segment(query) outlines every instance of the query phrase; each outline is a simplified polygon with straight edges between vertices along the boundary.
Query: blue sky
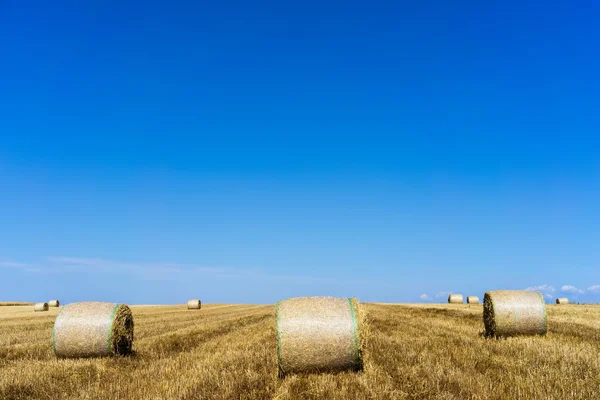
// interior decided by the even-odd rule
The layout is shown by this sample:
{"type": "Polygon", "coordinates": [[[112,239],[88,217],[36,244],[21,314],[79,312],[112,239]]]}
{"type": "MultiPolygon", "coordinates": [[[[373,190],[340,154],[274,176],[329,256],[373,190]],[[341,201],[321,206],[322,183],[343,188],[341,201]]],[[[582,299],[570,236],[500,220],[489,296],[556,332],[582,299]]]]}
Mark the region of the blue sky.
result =
{"type": "Polygon", "coordinates": [[[305,295],[357,296],[364,301],[399,302],[444,301],[448,292],[481,295],[488,289],[539,289],[550,299],[562,294],[581,301],[600,301],[600,104],[598,3],[582,2],[577,5],[522,2],[335,3],[229,2],[44,2],[34,5],[4,0],[0,10],[0,300],[100,300],[133,303],[182,303],[197,296],[207,302],[274,302],[282,298],[305,295]]]}

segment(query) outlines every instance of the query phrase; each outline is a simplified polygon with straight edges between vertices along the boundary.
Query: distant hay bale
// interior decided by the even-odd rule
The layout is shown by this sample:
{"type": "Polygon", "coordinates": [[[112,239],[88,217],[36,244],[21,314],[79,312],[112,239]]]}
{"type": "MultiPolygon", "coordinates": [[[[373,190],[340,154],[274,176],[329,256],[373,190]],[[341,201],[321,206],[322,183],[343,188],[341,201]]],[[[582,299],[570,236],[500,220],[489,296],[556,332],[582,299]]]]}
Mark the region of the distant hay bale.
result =
{"type": "Polygon", "coordinates": [[[486,292],[484,298],[483,316],[486,334],[489,337],[503,337],[521,335],[545,335],[547,331],[546,311],[544,298],[541,293],[521,290],[499,290],[486,292]]]}
{"type": "Polygon", "coordinates": [[[366,333],[366,325],[364,321],[364,317],[359,308],[359,303],[353,298],[313,297],[300,297],[280,301],[276,307],[276,323],[279,376],[284,377],[287,373],[306,372],[324,372],[348,370],[360,370],[362,366],[362,349],[366,333]]]}
{"type": "Polygon", "coordinates": [[[60,305],[60,304],[59,300],[52,300],[48,302],[49,307],[59,307],[60,305]]]}
{"type": "Polygon", "coordinates": [[[201,301],[196,299],[192,300],[189,300],[187,304],[188,307],[186,308],[191,309],[201,309],[201,301]]]}
{"type": "Polygon", "coordinates": [[[96,357],[131,354],[132,350],[134,327],[133,316],[130,309],[127,305],[122,304],[95,302],[82,302],[80,303],[72,303],[62,308],[55,321],[52,339],[54,351],[57,357],[62,358],[96,357]]]}
{"type": "Polygon", "coordinates": [[[450,294],[448,297],[448,303],[451,304],[462,304],[463,302],[463,298],[462,294],[450,294]]]}
{"type": "Polygon", "coordinates": [[[467,303],[470,304],[479,304],[480,300],[479,297],[475,296],[467,296],[467,303]]]}
{"type": "Polygon", "coordinates": [[[36,303],[34,306],[34,311],[48,311],[49,307],[48,303],[36,303]]]}
{"type": "Polygon", "coordinates": [[[556,300],[556,304],[569,304],[569,302],[568,298],[557,298],[556,300]]]}

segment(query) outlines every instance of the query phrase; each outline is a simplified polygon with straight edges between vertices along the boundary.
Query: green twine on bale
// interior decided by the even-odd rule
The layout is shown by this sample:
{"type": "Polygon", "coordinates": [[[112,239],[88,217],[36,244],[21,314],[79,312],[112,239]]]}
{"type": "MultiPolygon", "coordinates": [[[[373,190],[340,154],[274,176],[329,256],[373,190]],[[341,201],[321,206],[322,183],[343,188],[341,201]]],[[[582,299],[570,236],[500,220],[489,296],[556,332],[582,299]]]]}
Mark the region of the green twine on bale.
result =
{"type": "MultiPolygon", "coordinates": [[[[54,353],[56,354],[56,345],[55,338],[56,326],[56,322],[53,327],[52,336],[52,344],[54,353]]],[[[63,309],[60,310],[57,315],[57,319],[58,319],[61,313],[64,308],[63,306],[63,309]]]]}
{"type": "Polygon", "coordinates": [[[284,372],[282,368],[281,351],[280,341],[281,341],[280,335],[279,324],[279,308],[280,302],[279,300],[276,304],[276,324],[277,346],[278,368],[278,377],[281,377],[280,378],[284,376],[284,372]]]}
{"type": "Polygon", "coordinates": [[[114,350],[112,344],[112,328],[116,312],[120,305],[120,304],[117,303],[114,308],[111,314],[110,320],[107,329],[107,350],[110,354],[114,353],[114,350]]]}
{"type": "Polygon", "coordinates": [[[348,298],[350,308],[352,316],[354,332],[355,356],[355,367],[356,369],[360,367],[361,363],[360,351],[359,346],[360,346],[359,331],[358,323],[357,314],[355,307],[353,303],[352,298],[348,298]]]}

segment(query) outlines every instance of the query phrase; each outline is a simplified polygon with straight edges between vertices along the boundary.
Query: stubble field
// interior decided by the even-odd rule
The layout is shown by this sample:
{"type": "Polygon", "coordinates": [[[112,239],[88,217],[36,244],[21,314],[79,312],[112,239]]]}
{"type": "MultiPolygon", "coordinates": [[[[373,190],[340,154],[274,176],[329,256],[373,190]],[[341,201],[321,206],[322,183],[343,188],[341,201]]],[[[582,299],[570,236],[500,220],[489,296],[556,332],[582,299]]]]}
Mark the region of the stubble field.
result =
{"type": "Polygon", "coordinates": [[[369,304],[362,306],[368,313],[370,337],[365,350],[364,372],[353,373],[294,375],[282,380],[277,378],[277,362],[274,306],[257,305],[215,305],[206,305],[199,311],[188,311],[185,306],[132,306],[135,319],[134,356],[97,359],[56,360],[51,348],[51,332],[58,309],[34,314],[32,306],[0,307],[0,399],[424,399],[600,399],[600,307],[577,305],[548,307],[548,336],[494,340],[483,338],[482,306],[452,305],[397,305],[369,304]]]}

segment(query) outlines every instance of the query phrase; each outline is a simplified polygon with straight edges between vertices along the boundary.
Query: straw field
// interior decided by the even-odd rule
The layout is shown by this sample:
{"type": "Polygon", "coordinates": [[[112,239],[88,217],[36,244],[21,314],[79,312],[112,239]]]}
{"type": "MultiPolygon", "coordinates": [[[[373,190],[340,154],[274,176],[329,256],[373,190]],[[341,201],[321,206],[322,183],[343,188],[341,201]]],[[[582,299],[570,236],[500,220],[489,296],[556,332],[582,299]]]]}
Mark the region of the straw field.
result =
{"type": "Polygon", "coordinates": [[[369,304],[364,306],[369,314],[370,336],[364,355],[364,370],[358,373],[346,372],[312,375],[290,375],[285,380],[278,379],[274,306],[250,305],[204,305],[202,310],[188,311],[186,304],[178,306],[131,306],[135,321],[134,356],[96,359],[57,359],[52,351],[51,338],[53,323],[59,309],[53,308],[43,313],[33,313],[33,307],[0,307],[0,399],[332,399],[586,399],[597,398],[600,385],[600,306],[568,305],[547,305],[548,333],[543,337],[517,337],[505,339],[485,339],[481,305],[403,305],[369,304]]]}

